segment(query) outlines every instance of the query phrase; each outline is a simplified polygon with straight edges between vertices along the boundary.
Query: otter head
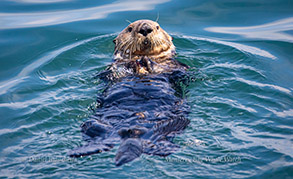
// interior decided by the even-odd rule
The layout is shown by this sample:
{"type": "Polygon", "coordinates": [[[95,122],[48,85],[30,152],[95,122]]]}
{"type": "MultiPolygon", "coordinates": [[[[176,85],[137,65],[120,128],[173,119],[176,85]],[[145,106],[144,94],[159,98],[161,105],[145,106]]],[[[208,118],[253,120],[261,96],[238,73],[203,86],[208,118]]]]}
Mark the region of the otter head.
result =
{"type": "Polygon", "coordinates": [[[115,47],[115,55],[119,55],[122,59],[132,59],[138,56],[159,56],[166,53],[174,54],[175,48],[172,42],[172,37],[167,34],[159,25],[158,23],[150,20],[139,20],[130,24],[114,39],[115,47]]]}

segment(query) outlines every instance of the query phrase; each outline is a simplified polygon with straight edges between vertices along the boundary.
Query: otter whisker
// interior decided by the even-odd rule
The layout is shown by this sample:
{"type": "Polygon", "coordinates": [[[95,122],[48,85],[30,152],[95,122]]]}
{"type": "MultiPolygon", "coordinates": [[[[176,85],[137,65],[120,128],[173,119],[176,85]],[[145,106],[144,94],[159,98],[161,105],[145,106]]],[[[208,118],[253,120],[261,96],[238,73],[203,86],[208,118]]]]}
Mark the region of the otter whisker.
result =
{"type": "Polygon", "coordinates": [[[131,45],[130,50],[131,48],[130,53],[130,58],[129,58],[131,61],[132,57],[133,45],[131,45]]]}
{"type": "Polygon", "coordinates": [[[127,21],[130,25],[132,22],[126,19],[126,23],[127,21]]]}
{"type": "Polygon", "coordinates": [[[157,17],[155,22],[158,22],[159,18],[159,13],[158,11],[157,17]]]}
{"type": "Polygon", "coordinates": [[[161,40],[157,40],[157,41],[159,45],[159,46],[163,45],[162,41],[161,40]]]}
{"type": "Polygon", "coordinates": [[[125,41],[123,44],[122,42],[121,49],[123,49],[123,53],[125,53],[129,47],[131,43],[131,39],[128,37],[125,41]]]}
{"type": "Polygon", "coordinates": [[[169,46],[171,46],[171,43],[167,40],[160,38],[159,38],[161,42],[167,44],[169,46]]]}

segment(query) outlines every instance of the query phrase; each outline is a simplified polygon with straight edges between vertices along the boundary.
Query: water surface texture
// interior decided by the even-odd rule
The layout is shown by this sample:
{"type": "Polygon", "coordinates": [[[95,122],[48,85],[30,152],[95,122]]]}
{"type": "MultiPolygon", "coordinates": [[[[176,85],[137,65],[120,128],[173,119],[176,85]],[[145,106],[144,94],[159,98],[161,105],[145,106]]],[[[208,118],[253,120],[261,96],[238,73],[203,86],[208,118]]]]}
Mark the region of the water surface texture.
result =
{"type": "Polygon", "coordinates": [[[124,177],[189,178],[259,178],[293,178],[293,172],[293,0],[261,0],[257,1],[247,0],[193,0],[104,1],[62,0],[1,0],[0,7],[0,178],[26,178],[30,177],[45,178],[120,178],[124,177]],[[93,77],[111,63],[114,46],[112,41],[121,30],[128,25],[127,20],[149,19],[156,20],[158,16],[161,27],[173,36],[178,55],[177,59],[190,66],[196,75],[196,81],[190,84],[185,98],[191,110],[189,115],[190,123],[183,134],[177,136],[174,142],[182,147],[179,151],[165,158],[145,155],[136,160],[121,167],[116,167],[114,161],[117,145],[111,151],[78,159],[70,158],[66,155],[70,149],[84,144],[79,127],[82,122],[87,120],[97,106],[96,98],[105,88],[105,84],[93,77]]]}

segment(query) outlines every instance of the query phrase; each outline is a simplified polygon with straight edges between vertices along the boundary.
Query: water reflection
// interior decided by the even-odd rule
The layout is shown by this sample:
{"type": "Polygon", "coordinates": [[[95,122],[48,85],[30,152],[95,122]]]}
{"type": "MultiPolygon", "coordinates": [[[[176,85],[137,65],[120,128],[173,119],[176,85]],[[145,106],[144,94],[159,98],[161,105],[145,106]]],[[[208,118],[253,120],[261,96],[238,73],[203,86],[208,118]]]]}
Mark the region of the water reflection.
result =
{"type": "MultiPolygon", "coordinates": [[[[53,25],[71,22],[86,20],[101,19],[106,17],[110,14],[118,12],[129,11],[141,11],[152,10],[156,5],[164,3],[171,0],[164,0],[158,1],[154,0],[142,1],[129,0],[127,1],[117,1],[113,3],[95,7],[80,9],[49,12],[20,13],[0,13],[0,29],[23,28],[44,26],[53,25]]],[[[38,1],[34,0],[32,1],[38,1]]]]}
{"type": "Polygon", "coordinates": [[[37,4],[52,3],[56,3],[63,2],[72,1],[70,0],[10,0],[13,1],[20,3],[28,3],[37,4]]]}
{"type": "Polygon", "coordinates": [[[207,31],[221,33],[232,34],[241,35],[247,38],[257,39],[272,40],[288,42],[293,42],[293,36],[285,32],[288,31],[292,31],[293,29],[293,17],[291,17],[268,23],[254,26],[238,27],[209,27],[204,29],[207,31]]]}

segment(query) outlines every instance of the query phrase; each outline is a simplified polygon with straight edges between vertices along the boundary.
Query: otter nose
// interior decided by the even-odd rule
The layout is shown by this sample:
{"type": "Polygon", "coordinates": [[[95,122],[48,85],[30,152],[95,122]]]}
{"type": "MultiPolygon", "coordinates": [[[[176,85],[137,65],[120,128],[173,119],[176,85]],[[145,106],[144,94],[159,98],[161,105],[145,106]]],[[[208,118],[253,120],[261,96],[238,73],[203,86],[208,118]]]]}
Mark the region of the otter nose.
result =
{"type": "Polygon", "coordinates": [[[143,26],[139,31],[139,33],[145,36],[146,36],[154,30],[150,27],[148,26],[143,26]]]}

